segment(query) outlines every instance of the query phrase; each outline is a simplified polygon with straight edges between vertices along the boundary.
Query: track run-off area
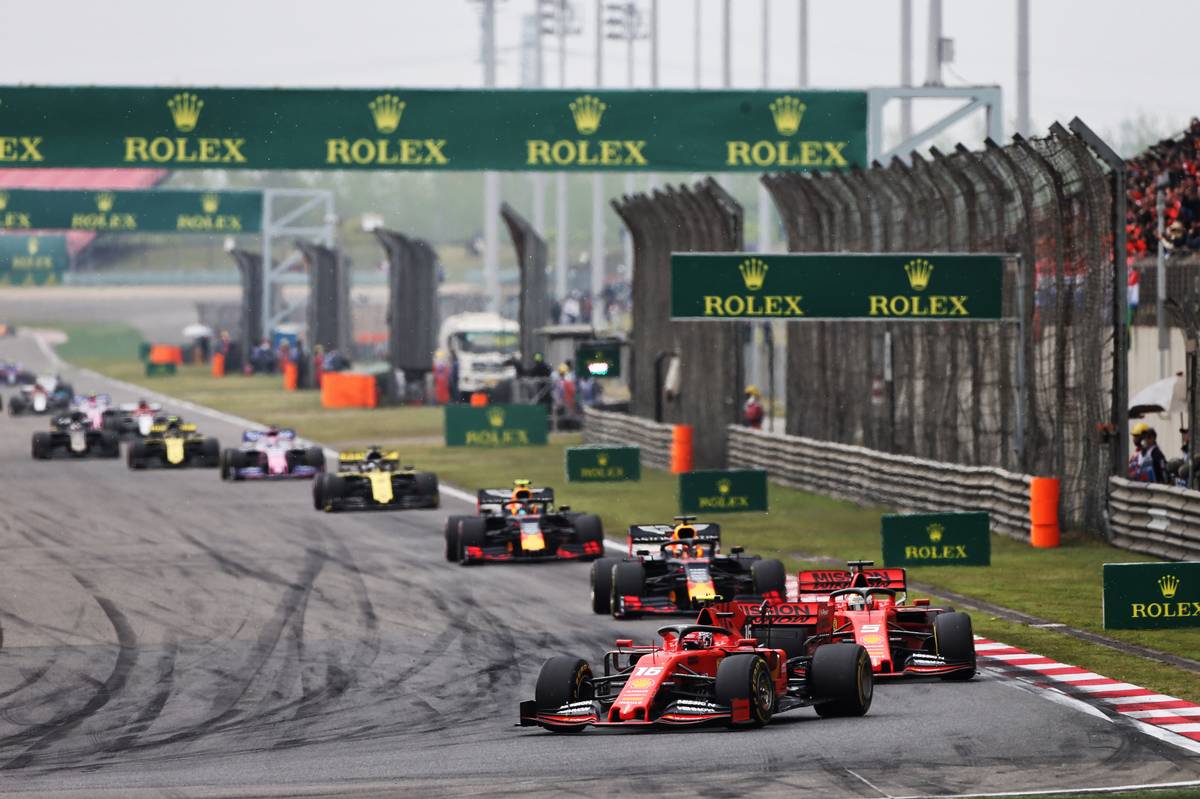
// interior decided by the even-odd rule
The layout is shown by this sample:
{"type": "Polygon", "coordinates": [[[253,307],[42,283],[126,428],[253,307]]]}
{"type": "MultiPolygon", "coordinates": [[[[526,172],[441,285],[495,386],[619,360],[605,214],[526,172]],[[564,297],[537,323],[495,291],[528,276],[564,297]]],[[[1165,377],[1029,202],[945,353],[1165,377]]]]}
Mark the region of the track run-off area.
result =
{"type": "MultiPolygon", "coordinates": [[[[593,660],[618,637],[651,640],[658,622],[616,622],[590,612],[586,563],[461,568],[442,559],[444,517],[471,509],[460,493],[444,489],[441,510],[327,515],[313,510],[309,482],[222,484],[215,469],[131,472],[123,460],[33,461],[30,435],[48,424],[44,416],[0,419],[0,748],[0,792],[91,796],[364,795],[646,794],[901,797],[1200,783],[1200,744],[1178,735],[1153,734],[1139,717],[1075,691],[1050,691],[1020,666],[1041,664],[997,645],[980,649],[982,669],[968,684],[918,680],[878,684],[870,713],[862,719],[820,719],[810,709],[782,716],[762,730],[707,729],[629,734],[594,730],[572,737],[515,727],[518,702],[531,697],[539,667],[550,654],[571,653],[593,660]]],[[[239,420],[188,406],[174,409],[229,447],[240,438],[239,420]]],[[[49,371],[51,354],[35,338],[0,339],[0,357],[49,371]]],[[[120,402],[139,398],[135,388],[63,365],[77,392],[104,391],[120,402]]]]}

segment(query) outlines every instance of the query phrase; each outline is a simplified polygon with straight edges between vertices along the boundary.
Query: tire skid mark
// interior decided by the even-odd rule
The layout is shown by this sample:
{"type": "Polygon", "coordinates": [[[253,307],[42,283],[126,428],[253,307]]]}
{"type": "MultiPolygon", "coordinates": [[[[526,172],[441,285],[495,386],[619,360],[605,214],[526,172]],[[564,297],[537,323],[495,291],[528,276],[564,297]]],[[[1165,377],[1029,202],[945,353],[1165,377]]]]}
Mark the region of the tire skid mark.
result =
{"type": "Polygon", "coordinates": [[[115,742],[104,748],[107,753],[116,754],[131,748],[141,734],[145,732],[161,714],[174,689],[176,660],[178,653],[178,640],[172,636],[166,643],[165,649],[159,658],[157,666],[156,691],[144,707],[126,727],[126,731],[115,742]]]}
{"type": "Polygon", "coordinates": [[[79,574],[72,574],[78,583],[90,593],[109,619],[116,635],[119,648],[112,671],[90,700],[81,707],[24,731],[0,740],[0,745],[34,739],[33,743],[21,754],[0,765],[0,770],[15,770],[27,767],[44,750],[67,735],[77,726],[100,710],[124,689],[130,673],[136,664],[139,656],[137,637],[127,618],[108,597],[99,595],[95,586],[85,577],[79,574]]]}

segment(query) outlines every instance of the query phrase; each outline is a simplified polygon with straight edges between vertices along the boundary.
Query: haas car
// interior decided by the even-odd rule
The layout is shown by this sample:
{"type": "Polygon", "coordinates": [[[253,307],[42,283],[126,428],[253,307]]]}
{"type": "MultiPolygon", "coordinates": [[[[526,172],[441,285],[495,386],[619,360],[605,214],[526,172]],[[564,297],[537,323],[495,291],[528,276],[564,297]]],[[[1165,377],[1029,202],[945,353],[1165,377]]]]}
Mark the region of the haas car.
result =
{"type": "Polygon", "coordinates": [[[659,727],[720,723],[735,727],[759,727],[769,722],[774,714],[812,705],[820,717],[861,716],[868,711],[873,695],[873,677],[868,655],[860,645],[846,644],[820,646],[810,655],[791,656],[782,649],[744,635],[745,615],[741,605],[728,602],[723,610],[711,608],[701,611],[696,623],[666,626],[657,630],[662,643],[636,646],[631,640],[619,640],[603,657],[603,673],[595,674],[586,660],[567,655],[553,657],[544,664],[536,681],[535,698],[520,704],[520,726],[538,726],[557,733],[577,732],[588,726],[659,727]]]}
{"type": "Polygon", "coordinates": [[[595,559],[603,553],[604,538],[601,520],[595,515],[572,511],[566,506],[554,507],[554,489],[531,487],[529,480],[515,480],[513,488],[483,489],[477,492],[477,516],[450,516],[445,525],[446,559],[467,565],[492,561],[521,562],[540,562],[558,560],[595,559]]]}
{"type": "Polygon", "coordinates": [[[298,441],[294,430],[271,427],[266,430],[250,430],[243,432],[241,449],[224,449],[220,459],[220,474],[222,479],[232,481],[263,479],[312,478],[324,471],[325,463],[324,451],[321,447],[304,446],[298,441]]]}
{"type": "Polygon", "coordinates": [[[21,384],[19,393],[9,399],[9,413],[13,416],[28,414],[49,414],[60,413],[69,409],[73,394],[71,387],[53,376],[41,376],[30,382],[21,384]]]}
{"type": "Polygon", "coordinates": [[[217,438],[204,436],[197,431],[195,424],[185,423],[176,416],[168,416],[164,422],[153,425],[147,438],[130,442],[127,451],[127,462],[130,469],[144,469],[150,466],[160,466],[170,468],[195,467],[209,468],[218,466],[220,449],[217,438]]]}
{"type": "Polygon", "coordinates": [[[50,431],[40,431],[32,434],[32,457],[41,460],[49,459],[58,454],[76,458],[96,457],[103,458],[117,458],[120,454],[120,446],[118,438],[112,433],[93,427],[87,415],[77,410],[70,413],[53,419],[50,431]]]}
{"type": "MultiPolygon", "coordinates": [[[[970,680],[976,672],[976,656],[970,615],[949,608],[931,607],[928,598],[907,603],[906,571],[901,568],[872,568],[872,561],[850,561],[848,570],[801,571],[798,576],[799,602],[782,602],[764,610],[779,644],[793,654],[811,653],[815,648],[830,643],[849,642],[861,645],[869,655],[875,677],[936,676],[946,680],[970,680]]],[[[752,617],[747,633],[761,635],[752,617]]]]}
{"type": "Polygon", "coordinates": [[[150,403],[144,399],[136,403],[123,403],[107,411],[104,418],[104,427],[124,439],[141,439],[149,436],[154,425],[165,423],[168,418],[162,414],[162,406],[157,403],[150,403]]]}
{"type": "Polygon", "coordinates": [[[742,547],[733,547],[729,556],[720,554],[720,527],[713,523],[696,523],[694,516],[675,517],[675,524],[647,524],[630,526],[628,536],[629,557],[624,559],[602,558],[593,564],[591,574],[592,607],[595,613],[610,613],[617,618],[635,618],[643,614],[666,614],[695,613],[713,601],[728,600],[780,602],[786,598],[784,566],[780,561],[744,555],[742,547]]]}
{"type": "Polygon", "coordinates": [[[356,510],[390,510],[440,507],[440,495],[437,475],[431,472],[417,472],[410,466],[401,466],[399,452],[372,447],[366,450],[339,453],[338,470],[336,474],[318,474],[313,485],[313,500],[315,509],[327,511],[356,510]]]}

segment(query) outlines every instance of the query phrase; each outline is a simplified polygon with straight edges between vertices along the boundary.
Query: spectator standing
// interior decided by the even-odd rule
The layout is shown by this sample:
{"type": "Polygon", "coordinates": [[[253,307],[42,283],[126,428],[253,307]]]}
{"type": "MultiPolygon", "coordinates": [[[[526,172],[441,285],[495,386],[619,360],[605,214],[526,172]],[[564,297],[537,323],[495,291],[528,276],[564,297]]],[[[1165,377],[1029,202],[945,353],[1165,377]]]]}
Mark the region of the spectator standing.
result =
{"type": "Polygon", "coordinates": [[[745,402],[743,408],[743,425],[755,429],[761,429],[765,413],[765,409],[761,402],[760,393],[756,386],[750,384],[745,391],[745,402]]]}
{"type": "Polygon", "coordinates": [[[1157,444],[1155,429],[1140,421],[1131,431],[1136,449],[1131,456],[1128,469],[1129,479],[1140,482],[1163,483],[1167,482],[1166,458],[1157,444]]]}

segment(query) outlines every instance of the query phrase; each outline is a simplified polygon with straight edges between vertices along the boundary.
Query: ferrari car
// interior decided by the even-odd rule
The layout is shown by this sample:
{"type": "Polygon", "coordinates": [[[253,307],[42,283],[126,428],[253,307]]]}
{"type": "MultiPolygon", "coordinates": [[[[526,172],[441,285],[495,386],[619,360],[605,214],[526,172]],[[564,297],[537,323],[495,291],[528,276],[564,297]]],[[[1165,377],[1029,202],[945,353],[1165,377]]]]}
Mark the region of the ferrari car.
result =
{"type": "Polygon", "coordinates": [[[60,454],[75,458],[95,457],[104,458],[117,458],[120,454],[119,439],[112,433],[93,427],[88,417],[84,412],[76,410],[68,414],[53,418],[50,431],[40,431],[32,434],[32,458],[42,460],[49,459],[60,454]]]}
{"type": "Polygon", "coordinates": [[[696,523],[695,517],[679,516],[673,524],[646,524],[630,526],[628,534],[628,559],[602,558],[593,563],[591,574],[592,611],[602,614],[610,613],[617,618],[634,618],[644,614],[693,614],[712,601],[740,599],[747,601],[767,599],[778,602],[785,598],[785,571],[781,561],[745,555],[742,547],[733,547],[729,556],[720,554],[720,527],[713,523],[696,523]]]}
{"type": "Polygon", "coordinates": [[[446,559],[467,565],[492,561],[513,561],[540,562],[557,560],[594,559],[602,554],[604,545],[602,523],[596,515],[572,511],[568,506],[555,506],[553,489],[531,487],[529,480],[515,480],[512,488],[480,489],[477,494],[477,516],[450,516],[445,525],[446,559]]]}
{"type": "Polygon", "coordinates": [[[9,399],[9,413],[13,416],[28,414],[47,414],[60,413],[67,410],[74,395],[70,386],[61,382],[56,376],[41,376],[30,382],[21,384],[19,393],[9,399]]]}
{"type": "Polygon", "coordinates": [[[157,423],[166,423],[167,419],[160,404],[151,403],[143,399],[136,403],[123,403],[107,411],[104,418],[104,427],[125,439],[144,438],[149,435],[153,426],[157,423]]]}
{"type": "Polygon", "coordinates": [[[323,448],[311,446],[305,447],[298,441],[294,429],[272,427],[265,430],[248,430],[243,433],[241,449],[223,449],[220,461],[220,475],[223,480],[311,478],[324,471],[325,459],[323,448]]]}
{"type": "Polygon", "coordinates": [[[441,502],[437,475],[431,472],[417,472],[410,466],[401,466],[399,452],[373,447],[366,450],[339,453],[338,470],[336,474],[318,474],[313,485],[313,500],[315,509],[327,511],[354,510],[387,510],[425,508],[437,508],[441,502]]]}
{"type": "Polygon", "coordinates": [[[209,468],[218,466],[220,451],[219,441],[213,437],[207,437],[198,432],[195,424],[185,423],[176,416],[168,416],[164,422],[153,425],[147,438],[130,442],[127,451],[127,462],[130,469],[144,469],[150,466],[159,466],[171,468],[194,467],[209,468]]]}
{"type": "Polygon", "coordinates": [[[733,727],[759,727],[770,721],[774,714],[812,705],[820,717],[864,716],[873,698],[873,678],[869,658],[863,647],[853,644],[818,646],[811,655],[789,657],[786,652],[743,635],[744,616],[735,604],[731,612],[718,614],[706,608],[695,623],[664,626],[657,631],[662,643],[635,646],[630,639],[617,639],[616,648],[604,653],[602,674],[594,674],[587,660],[568,655],[555,656],[542,665],[535,687],[535,699],[521,703],[519,726],[538,726],[556,733],[575,733],[588,726],[659,727],[720,723],[733,727]]]}

